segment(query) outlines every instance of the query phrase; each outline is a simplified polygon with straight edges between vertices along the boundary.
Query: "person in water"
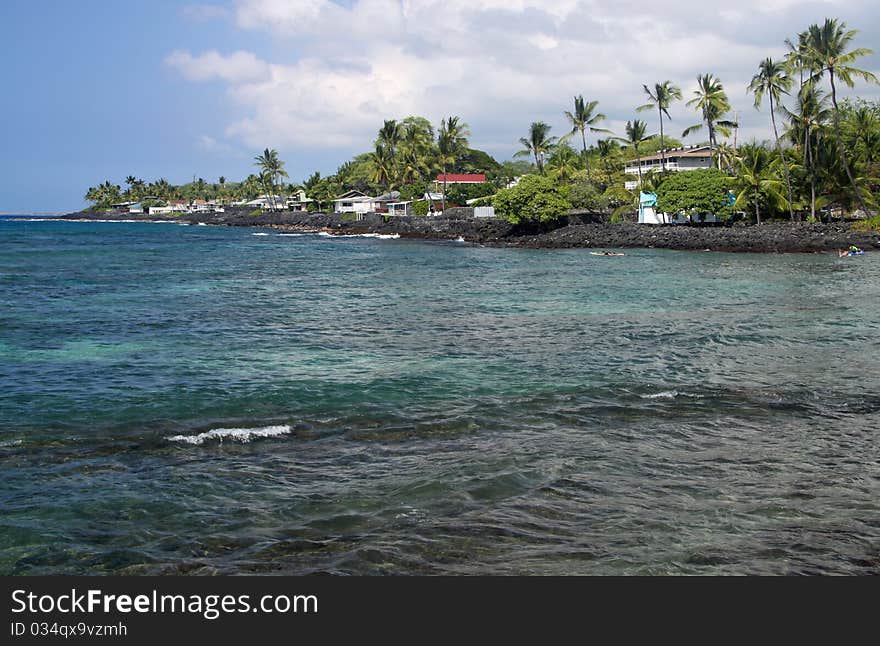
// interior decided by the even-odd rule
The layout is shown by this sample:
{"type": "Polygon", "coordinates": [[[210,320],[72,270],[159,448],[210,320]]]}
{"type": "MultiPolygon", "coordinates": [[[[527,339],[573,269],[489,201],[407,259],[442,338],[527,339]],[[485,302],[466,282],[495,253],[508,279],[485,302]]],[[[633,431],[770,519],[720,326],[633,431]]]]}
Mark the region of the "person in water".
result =
{"type": "Polygon", "coordinates": [[[839,250],[839,257],[846,257],[857,254],[862,253],[861,249],[854,245],[852,245],[847,249],[843,249],[839,250]]]}

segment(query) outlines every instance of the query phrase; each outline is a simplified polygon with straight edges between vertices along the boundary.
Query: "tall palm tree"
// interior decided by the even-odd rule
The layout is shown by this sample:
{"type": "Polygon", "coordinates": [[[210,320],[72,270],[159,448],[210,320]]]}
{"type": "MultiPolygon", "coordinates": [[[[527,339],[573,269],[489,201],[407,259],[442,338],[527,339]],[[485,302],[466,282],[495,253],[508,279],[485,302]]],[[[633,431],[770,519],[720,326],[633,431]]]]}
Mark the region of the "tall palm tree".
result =
{"type": "Polygon", "coordinates": [[[787,190],[790,218],[793,222],[794,218],[791,184],[789,170],[780,141],[775,116],[776,109],[781,105],[781,98],[783,94],[788,94],[793,82],[787,72],[785,65],[779,62],[775,62],[769,57],[760,62],[757,74],[753,76],[747,90],[752,92],[755,98],[754,102],[755,108],[759,110],[765,94],[769,102],[770,113],[777,151],[783,166],[787,190]]]}
{"type": "Polygon", "coordinates": [[[280,177],[289,177],[284,168],[284,162],[280,160],[276,150],[266,148],[261,155],[255,157],[254,161],[261,171],[261,176],[267,191],[267,200],[273,210],[276,210],[275,197],[275,187],[280,177]]]}
{"type": "Polygon", "coordinates": [[[371,167],[371,175],[370,180],[389,190],[395,173],[394,162],[390,147],[379,142],[376,142],[374,151],[370,153],[368,157],[371,167]]]}
{"type": "Polygon", "coordinates": [[[655,83],[653,91],[646,85],[643,85],[644,92],[648,95],[650,102],[637,108],[638,113],[655,107],[658,109],[660,128],[661,168],[665,172],[666,164],[663,117],[671,120],[668,109],[672,102],[676,100],[682,100],[682,93],[680,88],[674,85],[668,79],[662,83],[655,83]]]}
{"type": "Polygon", "coordinates": [[[636,154],[637,165],[639,181],[639,185],[642,186],[642,178],[640,152],[639,146],[646,141],[654,137],[656,135],[647,135],[647,123],[638,119],[631,121],[627,121],[625,129],[626,134],[626,138],[617,138],[617,140],[627,144],[632,147],[636,154]]]}
{"type": "Polygon", "coordinates": [[[574,97],[574,108],[573,112],[565,111],[565,115],[573,127],[571,131],[565,138],[580,132],[582,138],[583,154],[589,179],[591,182],[591,171],[586,142],[586,129],[593,133],[609,133],[609,130],[597,127],[597,124],[607,118],[604,114],[595,112],[598,105],[598,101],[592,101],[586,102],[582,95],[574,97]]]}
{"type": "Polygon", "coordinates": [[[401,124],[403,128],[400,145],[402,159],[401,178],[403,182],[413,183],[423,176],[429,169],[429,155],[433,141],[433,130],[429,123],[422,126],[414,122],[401,124]]]}
{"type": "Polygon", "coordinates": [[[725,136],[730,136],[730,129],[737,126],[737,122],[724,119],[724,116],[732,109],[721,81],[710,74],[705,74],[697,77],[698,89],[694,91],[694,98],[685,104],[692,107],[701,114],[702,119],[701,123],[690,126],[683,131],[682,137],[686,137],[694,132],[698,131],[705,125],[708,131],[710,144],[713,148],[717,147],[717,132],[725,136]]]}
{"type": "Polygon", "coordinates": [[[778,207],[784,206],[786,201],[782,193],[782,183],[779,179],[775,165],[768,151],[762,146],[754,144],[748,144],[740,148],[739,167],[735,182],[739,192],[736,198],[735,207],[742,208],[752,200],[754,204],[756,223],[761,225],[760,206],[762,193],[774,205],[778,207]]]}
{"type": "Polygon", "coordinates": [[[554,150],[547,163],[547,167],[551,169],[556,178],[561,182],[569,182],[581,166],[579,162],[578,155],[572,147],[565,141],[557,145],[554,150]]]}
{"type": "Polygon", "coordinates": [[[811,207],[811,219],[815,221],[817,204],[816,195],[816,188],[818,153],[818,147],[822,136],[831,117],[831,113],[828,107],[828,97],[816,83],[805,83],[797,95],[794,109],[790,110],[783,105],[781,108],[789,123],[787,135],[794,144],[801,147],[802,161],[803,166],[807,171],[810,179],[811,207]]]}
{"type": "Polygon", "coordinates": [[[460,120],[459,116],[451,116],[441,120],[441,125],[438,131],[438,160],[441,167],[443,179],[442,208],[445,212],[447,185],[447,168],[453,167],[458,156],[467,149],[468,143],[467,138],[470,134],[468,125],[460,120]]]}
{"type": "Polygon", "coordinates": [[[557,138],[549,135],[551,126],[542,121],[531,123],[528,137],[519,140],[524,147],[524,149],[515,153],[514,157],[530,156],[534,156],[536,165],[540,173],[544,174],[544,168],[543,157],[551,151],[556,143],[557,138]]]}
{"type": "Polygon", "coordinates": [[[619,153],[620,147],[616,138],[606,138],[608,139],[598,140],[596,145],[600,159],[602,160],[604,169],[609,177],[611,176],[613,171],[612,164],[612,159],[619,153]]]}
{"type": "Polygon", "coordinates": [[[873,214],[868,208],[856,183],[847,159],[840,128],[835,78],[850,88],[854,87],[856,77],[872,83],[880,83],[875,75],[868,71],[855,67],[854,63],[861,57],[873,54],[872,50],[865,48],[857,48],[847,51],[858,32],[846,29],[846,24],[835,19],[826,19],[823,25],[814,24],[809,27],[807,39],[807,57],[814,72],[811,81],[817,81],[827,73],[830,83],[833,112],[833,124],[840,157],[850,184],[863,211],[869,216],[873,214]]]}

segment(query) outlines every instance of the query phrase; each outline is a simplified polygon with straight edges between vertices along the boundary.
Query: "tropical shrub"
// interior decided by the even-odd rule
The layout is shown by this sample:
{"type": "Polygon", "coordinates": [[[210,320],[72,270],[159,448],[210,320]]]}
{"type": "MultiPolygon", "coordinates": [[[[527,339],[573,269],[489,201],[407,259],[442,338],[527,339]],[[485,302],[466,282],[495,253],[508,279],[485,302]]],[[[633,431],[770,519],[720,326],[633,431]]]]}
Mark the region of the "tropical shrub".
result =
{"type": "Polygon", "coordinates": [[[578,182],[571,186],[568,198],[573,208],[586,209],[597,212],[603,212],[607,211],[610,205],[610,199],[603,194],[604,192],[597,187],[595,183],[584,180],[578,182]]]}
{"type": "Polygon", "coordinates": [[[429,202],[425,200],[414,201],[412,208],[413,215],[418,216],[426,216],[429,211],[429,202]]]}
{"type": "Polygon", "coordinates": [[[503,190],[496,194],[492,200],[492,204],[495,208],[497,217],[508,219],[511,223],[529,222],[548,222],[553,221],[564,215],[571,206],[558,187],[553,181],[546,177],[537,175],[528,175],[521,178],[517,186],[503,190]]]}
{"type": "Polygon", "coordinates": [[[728,194],[731,182],[730,177],[716,169],[701,169],[687,172],[673,173],[666,177],[657,188],[658,211],[670,214],[713,214],[722,218],[730,217],[732,211],[728,194]]]}

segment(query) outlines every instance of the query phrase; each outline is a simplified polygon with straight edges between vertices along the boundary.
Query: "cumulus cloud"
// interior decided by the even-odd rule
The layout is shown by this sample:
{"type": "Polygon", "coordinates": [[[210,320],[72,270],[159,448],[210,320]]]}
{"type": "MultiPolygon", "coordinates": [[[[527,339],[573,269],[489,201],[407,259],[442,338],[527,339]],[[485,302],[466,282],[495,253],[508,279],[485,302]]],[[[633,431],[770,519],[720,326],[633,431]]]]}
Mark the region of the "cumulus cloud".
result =
{"type": "MultiPolygon", "coordinates": [[[[437,123],[443,115],[459,114],[471,125],[473,143],[503,157],[511,154],[532,120],[547,120],[560,135],[565,125],[562,114],[576,93],[599,101],[612,129],[619,131],[643,101],[642,85],[670,79],[691,95],[697,74],[710,72],[722,78],[743,125],[739,138],[769,137],[767,114],[755,112],[744,89],[762,57],[785,55],[784,39],[830,14],[863,31],[856,44],[867,47],[880,22],[872,3],[861,0],[743,0],[733,5],[719,0],[650,4],[637,0],[350,0],[344,3],[327,0],[239,0],[228,7],[229,21],[240,30],[268,36],[274,51],[296,51],[296,58],[268,62],[245,50],[232,53],[175,51],[166,62],[190,80],[224,82],[241,115],[223,133],[252,147],[338,147],[344,151],[367,149],[383,119],[421,113],[437,123]]],[[[683,101],[672,108],[672,135],[699,119],[683,101]]],[[[871,95],[876,91],[862,87],[860,94],[871,95]]]]}
{"type": "Polygon", "coordinates": [[[176,69],[187,79],[198,81],[221,80],[233,84],[256,81],[268,77],[270,70],[269,64],[256,57],[252,52],[238,51],[225,56],[214,50],[210,51],[198,56],[194,56],[187,51],[177,50],[168,55],[166,59],[166,64],[176,69]]]}

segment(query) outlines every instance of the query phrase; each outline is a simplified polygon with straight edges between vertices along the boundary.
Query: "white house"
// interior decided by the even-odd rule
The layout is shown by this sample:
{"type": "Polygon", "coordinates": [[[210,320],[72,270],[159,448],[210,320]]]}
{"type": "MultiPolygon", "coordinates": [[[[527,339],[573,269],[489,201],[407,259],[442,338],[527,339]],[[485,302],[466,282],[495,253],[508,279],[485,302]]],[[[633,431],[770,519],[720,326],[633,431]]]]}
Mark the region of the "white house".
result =
{"type": "Polygon", "coordinates": [[[388,216],[410,216],[413,214],[413,210],[412,206],[414,202],[411,200],[406,200],[404,201],[392,202],[388,204],[388,216]]]}
{"type": "MultiPolygon", "coordinates": [[[[713,151],[709,145],[673,149],[665,152],[666,170],[673,171],[683,171],[712,168],[712,157],[713,151]]],[[[625,174],[638,177],[640,169],[642,175],[663,170],[663,155],[657,154],[643,157],[639,160],[629,160],[624,169],[625,174]]],[[[626,180],[625,187],[629,190],[635,190],[639,185],[639,180],[626,180]]]]}
{"type": "Polygon", "coordinates": [[[261,196],[253,200],[247,201],[242,205],[254,208],[259,208],[265,210],[273,210],[280,211],[284,209],[286,201],[282,196],[273,195],[271,196],[261,196]]]}
{"type": "Polygon", "coordinates": [[[346,213],[365,214],[374,210],[373,202],[375,199],[359,191],[352,190],[345,193],[334,200],[334,211],[338,213],[346,213]]]}

